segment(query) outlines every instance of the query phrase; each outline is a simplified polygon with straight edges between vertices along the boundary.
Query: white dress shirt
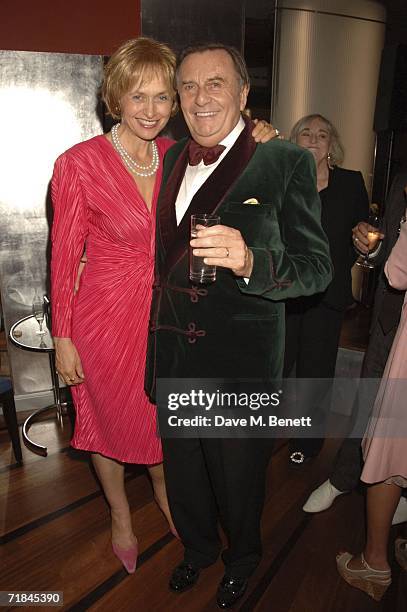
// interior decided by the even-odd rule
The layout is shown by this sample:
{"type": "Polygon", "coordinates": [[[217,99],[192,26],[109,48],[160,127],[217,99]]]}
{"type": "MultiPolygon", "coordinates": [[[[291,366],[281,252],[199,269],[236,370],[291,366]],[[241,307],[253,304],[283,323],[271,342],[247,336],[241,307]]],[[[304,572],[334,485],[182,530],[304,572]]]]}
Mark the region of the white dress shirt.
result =
{"type": "Polygon", "coordinates": [[[198,165],[194,166],[188,165],[178,193],[175,205],[176,213],[177,225],[179,225],[195,194],[221,162],[231,148],[235,143],[245,126],[244,120],[240,117],[239,121],[232,131],[218,144],[225,146],[225,149],[217,160],[213,163],[206,166],[202,160],[198,165]]]}

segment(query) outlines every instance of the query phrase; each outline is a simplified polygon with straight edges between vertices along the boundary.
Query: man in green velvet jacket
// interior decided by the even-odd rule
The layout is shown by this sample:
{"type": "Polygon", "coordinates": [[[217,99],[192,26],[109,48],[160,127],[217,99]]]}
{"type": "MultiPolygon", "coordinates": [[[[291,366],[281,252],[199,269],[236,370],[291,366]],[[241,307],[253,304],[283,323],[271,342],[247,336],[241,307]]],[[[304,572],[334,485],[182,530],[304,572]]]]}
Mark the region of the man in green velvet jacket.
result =
{"type": "MultiPolygon", "coordinates": [[[[207,45],[188,49],[181,55],[177,75],[177,85],[183,113],[193,139],[179,142],[166,154],[163,182],[157,214],[157,260],[147,362],[146,388],[153,398],[156,379],[164,378],[221,378],[274,380],[281,376],[284,350],[284,299],[322,292],[331,281],[331,265],[327,241],[320,224],[320,202],[316,187],[315,163],[308,151],[278,139],[257,146],[251,135],[251,123],[241,117],[249,89],[249,79],[244,61],[236,50],[222,45],[207,45]],[[202,229],[191,243],[195,254],[218,266],[216,283],[195,287],[189,280],[190,214],[215,212],[220,216],[220,225],[202,229]]],[[[223,553],[225,575],[218,589],[217,600],[221,608],[230,607],[245,591],[248,578],[259,562],[261,555],[260,521],[264,498],[265,475],[271,447],[269,440],[252,439],[163,438],[164,464],[169,502],[174,522],[185,548],[184,562],[174,570],[170,583],[172,591],[181,592],[195,583],[201,569],[215,562],[222,547],[216,525],[219,516],[228,539],[228,548],[223,553]]]]}

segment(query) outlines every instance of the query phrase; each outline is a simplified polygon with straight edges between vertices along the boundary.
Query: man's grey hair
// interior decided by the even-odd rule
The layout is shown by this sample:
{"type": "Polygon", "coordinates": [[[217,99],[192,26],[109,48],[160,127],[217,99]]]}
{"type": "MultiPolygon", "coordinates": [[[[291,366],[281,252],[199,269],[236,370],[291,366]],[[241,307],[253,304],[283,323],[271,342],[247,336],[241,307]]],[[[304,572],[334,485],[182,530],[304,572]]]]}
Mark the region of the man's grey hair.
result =
{"type": "Polygon", "coordinates": [[[189,46],[182,50],[177,59],[176,76],[176,80],[178,84],[178,79],[180,66],[186,57],[192,54],[209,51],[224,50],[231,58],[241,86],[250,89],[250,79],[245,61],[242,55],[235,47],[220,43],[203,43],[197,45],[189,46]]]}

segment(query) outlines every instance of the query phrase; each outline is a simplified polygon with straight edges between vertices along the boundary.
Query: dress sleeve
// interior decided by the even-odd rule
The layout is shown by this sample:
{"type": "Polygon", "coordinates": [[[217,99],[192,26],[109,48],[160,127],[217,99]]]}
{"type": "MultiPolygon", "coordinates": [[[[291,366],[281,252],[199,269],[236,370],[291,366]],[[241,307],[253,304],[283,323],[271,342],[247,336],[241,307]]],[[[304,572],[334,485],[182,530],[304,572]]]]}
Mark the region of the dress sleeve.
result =
{"type": "Polygon", "coordinates": [[[74,296],[74,285],[80,258],[83,252],[85,242],[88,231],[86,204],[77,168],[70,156],[63,154],[55,163],[51,186],[52,199],[54,210],[54,215],[51,235],[52,245],[51,272],[51,291],[52,325],[53,335],[57,337],[71,337],[71,329],[72,311],[74,296]]]}
{"type": "Polygon", "coordinates": [[[354,214],[352,222],[354,227],[359,221],[367,221],[369,213],[369,200],[363,177],[361,172],[356,172],[355,175],[353,199],[354,202],[353,209],[354,214]]]}
{"type": "Polygon", "coordinates": [[[391,252],[389,257],[385,265],[385,273],[390,285],[396,289],[403,290],[407,289],[407,222],[402,223],[399,237],[391,252]]]}
{"type": "MultiPolygon", "coordinates": [[[[353,212],[352,227],[356,226],[361,221],[367,222],[369,214],[369,200],[363,177],[360,172],[355,172],[355,183],[353,193],[353,212]]],[[[352,233],[351,231],[349,238],[350,268],[351,268],[361,253],[355,250],[352,239],[352,233]]]]}

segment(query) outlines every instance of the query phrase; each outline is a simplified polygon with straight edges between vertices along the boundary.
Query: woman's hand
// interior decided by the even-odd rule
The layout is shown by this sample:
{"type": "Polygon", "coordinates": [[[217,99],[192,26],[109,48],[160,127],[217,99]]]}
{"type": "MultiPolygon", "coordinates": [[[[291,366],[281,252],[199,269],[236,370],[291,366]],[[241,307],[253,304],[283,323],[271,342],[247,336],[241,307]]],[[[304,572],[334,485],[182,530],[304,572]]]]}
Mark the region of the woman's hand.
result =
{"type": "MultiPolygon", "coordinates": [[[[355,247],[360,253],[365,254],[369,253],[369,246],[368,231],[377,232],[377,228],[372,227],[366,222],[359,222],[352,230],[352,237],[353,243],[355,247]]],[[[379,235],[380,239],[384,239],[384,234],[380,233],[379,235]]]]}
{"type": "Polygon", "coordinates": [[[265,143],[272,139],[280,136],[280,132],[270,124],[263,120],[254,119],[255,127],[252,132],[252,135],[255,141],[261,143],[265,143]]]}
{"type": "Polygon", "coordinates": [[[240,231],[230,227],[219,224],[211,227],[197,226],[197,236],[190,241],[194,255],[204,257],[204,263],[210,265],[215,265],[231,269],[236,276],[250,278],[253,266],[253,254],[244,241],[240,231]]]}
{"type": "Polygon", "coordinates": [[[80,358],[75,346],[70,338],[62,338],[54,337],[54,344],[56,355],[56,368],[58,373],[67,385],[74,385],[82,383],[85,379],[80,358]]]}

